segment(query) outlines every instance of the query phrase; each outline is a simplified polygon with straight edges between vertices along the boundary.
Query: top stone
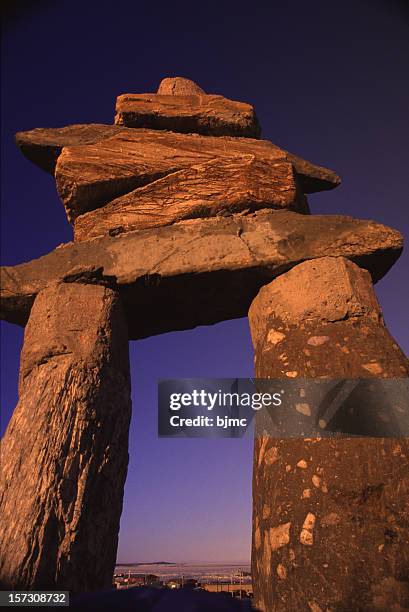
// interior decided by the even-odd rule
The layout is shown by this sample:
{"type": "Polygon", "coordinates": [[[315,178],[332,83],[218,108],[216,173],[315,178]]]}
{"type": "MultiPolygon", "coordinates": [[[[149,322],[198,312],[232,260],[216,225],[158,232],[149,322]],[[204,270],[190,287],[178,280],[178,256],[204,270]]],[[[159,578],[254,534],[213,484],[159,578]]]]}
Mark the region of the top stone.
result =
{"type": "Polygon", "coordinates": [[[171,77],[161,80],[157,93],[147,94],[138,94],[128,93],[118,96],[116,103],[115,125],[133,128],[145,128],[153,130],[164,130],[182,133],[194,133],[203,135],[259,138],[261,131],[253,106],[246,103],[230,100],[220,95],[207,94],[193,81],[180,77],[171,77]]]}
{"type": "Polygon", "coordinates": [[[158,89],[157,94],[166,95],[200,95],[205,93],[194,81],[181,77],[167,77],[162,80],[160,84],[158,89]]]}

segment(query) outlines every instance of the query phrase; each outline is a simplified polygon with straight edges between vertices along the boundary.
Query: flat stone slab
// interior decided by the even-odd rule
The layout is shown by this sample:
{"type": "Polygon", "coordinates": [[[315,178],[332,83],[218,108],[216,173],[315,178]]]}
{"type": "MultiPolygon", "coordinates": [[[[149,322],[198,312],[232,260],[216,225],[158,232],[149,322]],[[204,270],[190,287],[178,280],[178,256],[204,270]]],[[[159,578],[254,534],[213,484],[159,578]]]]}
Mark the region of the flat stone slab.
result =
{"type": "Polygon", "coordinates": [[[234,136],[256,138],[260,136],[261,130],[253,106],[246,103],[230,100],[220,95],[198,94],[141,94],[126,93],[117,97],[116,108],[115,124],[129,127],[155,129],[186,133],[196,133],[204,135],[223,136],[234,136]]]}
{"type": "Polygon", "coordinates": [[[192,166],[214,160],[222,161],[226,158],[248,155],[252,155],[257,161],[272,164],[278,161],[289,161],[294,165],[296,173],[300,175],[301,188],[305,193],[312,182],[316,190],[331,188],[339,184],[340,180],[334,173],[294,157],[270,142],[244,138],[216,137],[149,130],[130,129],[108,139],[91,144],[64,147],[58,159],[55,172],[58,193],[65,207],[70,221],[84,213],[101,207],[116,198],[171,174],[192,166]],[[306,184],[302,179],[307,176],[306,184]]]}
{"type": "Polygon", "coordinates": [[[107,234],[115,234],[168,225],[188,219],[230,215],[236,212],[251,211],[265,208],[280,209],[287,209],[302,213],[309,213],[309,208],[304,195],[301,190],[292,163],[285,161],[271,163],[257,160],[251,155],[213,160],[175,172],[114,200],[102,207],[79,216],[75,219],[74,226],[75,241],[81,241],[107,234]]]}
{"type": "Polygon", "coordinates": [[[341,181],[335,172],[309,162],[286,151],[268,141],[246,138],[216,137],[185,134],[155,130],[136,129],[104,124],[80,124],[58,128],[40,128],[16,134],[16,143],[25,156],[40,167],[56,175],[59,192],[71,218],[102,206],[116,198],[169,174],[194,165],[218,159],[252,155],[265,163],[273,163],[277,161],[287,161],[293,164],[303,192],[308,193],[331,189],[339,185],[341,181]]]}
{"type": "Polygon", "coordinates": [[[122,132],[124,128],[115,125],[99,124],[75,124],[59,128],[36,128],[32,130],[17,132],[15,136],[16,145],[27,159],[42,169],[54,175],[56,162],[64,146],[71,146],[89,144],[93,144],[122,132]]]}
{"type": "Polygon", "coordinates": [[[99,269],[118,284],[127,315],[130,338],[135,339],[175,330],[181,330],[246,316],[250,305],[261,287],[302,261],[327,256],[344,256],[370,271],[374,281],[380,279],[399,257],[403,242],[401,234],[397,231],[372,221],[355,219],[351,217],[318,215],[310,216],[287,211],[262,211],[248,215],[238,215],[184,221],[167,227],[132,232],[114,237],[109,236],[78,243],[69,243],[36,260],[26,263],[1,269],[0,315],[2,319],[21,325],[26,324],[36,294],[54,280],[89,278],[99,269]]]}

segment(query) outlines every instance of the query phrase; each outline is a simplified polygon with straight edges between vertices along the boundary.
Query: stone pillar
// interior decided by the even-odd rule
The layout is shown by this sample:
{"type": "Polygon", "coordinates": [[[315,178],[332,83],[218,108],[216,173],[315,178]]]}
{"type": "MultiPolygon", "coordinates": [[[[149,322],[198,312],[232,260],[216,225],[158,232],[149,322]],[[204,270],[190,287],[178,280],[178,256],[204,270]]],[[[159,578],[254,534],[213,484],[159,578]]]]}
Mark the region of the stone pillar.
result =
{"type": "Polygon", "coordinates": [[[98,284],[61,283],[49,287],[40,292],[35,300],[25,332],[21,361],[19,385],[19,401],[4,436],[1,453],[0,536],[0,580],[3,587],[24,589],[59,588],[76,592],[111,586],[116,557],[119,526],[128,460],[128,435],[131,411],[129,362],[127,329],[118,294],[112,289],[98,284]]]}
{"type": "MultiPolygon", "coordinates": [[[[277,439],[260,430],[255,439],[253,483],[253,529],[252,566],[255,603],[262,611],[347,611],[402,610],[409,606],[409,439],[365,437],[295,438],[277,439]]],[[[369,273],[344,258],[327,257],[300,264],[262,288],[250,307],[249,318],[255,353],[256,377],[286,379],[327,377],[338,378],[406,378],[409,373],[408,361],[386,329],[373,289],[369,273]]],[[[308,413],[308,407],[300,397],[301,412],[308,413]]]]}

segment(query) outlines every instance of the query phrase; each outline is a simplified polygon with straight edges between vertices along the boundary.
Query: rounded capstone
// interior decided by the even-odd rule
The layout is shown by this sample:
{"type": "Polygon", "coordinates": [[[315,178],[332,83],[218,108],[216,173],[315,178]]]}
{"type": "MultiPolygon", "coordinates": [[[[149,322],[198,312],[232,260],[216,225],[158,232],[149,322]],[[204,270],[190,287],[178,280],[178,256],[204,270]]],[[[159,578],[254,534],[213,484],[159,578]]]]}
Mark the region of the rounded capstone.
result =
{"type": "Polygon", "coordinates": [[[195,82],[189,79],[181,77],[167,77],[162,80],[159,86],[157,93],[163,95],[201,95],[205,94],[204,90],[199,87],[195,82]]]}

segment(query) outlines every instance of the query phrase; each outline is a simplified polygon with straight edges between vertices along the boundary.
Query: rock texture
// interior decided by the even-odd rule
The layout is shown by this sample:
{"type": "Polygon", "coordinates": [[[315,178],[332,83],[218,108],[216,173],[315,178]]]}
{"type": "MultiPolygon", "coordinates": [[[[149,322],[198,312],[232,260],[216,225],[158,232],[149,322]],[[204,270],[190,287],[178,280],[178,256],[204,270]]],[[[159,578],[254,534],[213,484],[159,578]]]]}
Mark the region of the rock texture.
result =
{"type": "MultiPolygon", "coordinates": [[[[253,540],[252,571],[256,605],[266,612],[296,610],[361,610],[366,611],[405,610],[409,604],[409,585],[407,571],[409,564],[409,510],[405,501],[409,494],[409,477],[408,472],[409,440],[385,438],[309,438],[279,439],[271,437],[260,422],[265,416],[261,412],[256,415],[253,484],[253,540]]],[[[369,274],[344,258],[327,257],[302,263],[262,288],[248,311],[255,353],[255,373],[257,377],[290,379],[327,377],[338,378],[408,378],[409,362],[384,326],[381,312],[373,291],[369,274]]]]}
{"type": "Polygon", "coordinates": [[[265,164],[280,161],[289,161],[294,165],[303,193],[310,193],[336,187],[340,182],[339,177],[333,172],[295,156],[266,141],[240,138],[217,138],[178,134],[156,131],[127,129],[119,126],[97,124],[68,126],[63,128],[39,128],[29,131],[16,133],[16,143],[25,156],[40,167],[54,174],[58,159],[64,147],[68,148],[58,169],[59,190],[72,218],[89,210],[99,207],[113,199],[168,174],[213,160],[221,161],[225,158],[252,156],[265,164]],[[75,204],[78,199],[78,212],[75,204]],[[87,204],[87,197],[92,201],[87,204]]]}
{"type": "Polygon", "coordinates": [[[51,286],[40,292],[34,303],[26,330],[21,358],[18,404],[6,431],[1,447],[0,540],[0,580],[3,588],[30,589],[63,589],[77,591],[106,588],[111,585],[116,555],[119,525],[128,459],[128,432],[131,409],[127,330],[117,292],[107,287],[89,284],[63,283],[51,286]]]}
{"type": "Polygon", "coordinates": [[[110,236],[85,242],[63,245],[44,257],[25,264],[2,268],[1,299],[1,317],[23,326],[26,322],[35,296],[50,282],[66,278],[86,278],[90,271],[103,268],[104,273],[117,281],[127,315],[130,338],[139,338],[170,331],[185,329],[246,315],[248,308],[261,286],[302,261],[332,255],[345,256],[370,271],[374,280],[381,278],[399,256],[402,248],[402,238],[399,232],[373,222],[338,216],[311,216],[285,211],[263,211],[251,214],[182,221],[171,226],[122,234],[119,226],[110,236]]]}
{"type": "Polygon", "coordinates": [[[337,257],[326,257],[300,264],[261,289],[249,312],[254,346],[267,346],[266,337],[272,328],[286,336],[280,342],[280,351],[273,350],[257,351],[257,366],[263,371],[273,371],[277,377],[286,377],[288,370],[287,362],[293,363],[297,361],[301,369],[297,371],[297,376],[313,377],[326,375],[336,378],[335,372],[342,372],[343,376],[352,378],[367,377],[368,373],[388,378],[407,375],[408,371],[402,360],[402,353],[394,348],[389,333],[383,324],[380,309],[373,290],[370,275],[350,261],[337,257]],[[322,344],[304,343],[307,335],[325,339],[322,344]],[[296,322],[302,323],[302,328],[292,329],[296,322]],[[376,367],[368,364],[377,356],[376,367]],[[359,334],[354,324],[361,321],[359,334]],[[386,346],[394,350],[386,352],[386,346]]]}
{"type": "Polygon", "coordinates": [[[77,124],[59,128],[38,128],[28,131],[17,132],[15,138],[16,143],[21,152],[31,161],[38,166],[49,173],[54,174],[56,162],[64,146],[71,146],[88,144],[92,144],[111,137],[123,131],[123,128],[118,126],[101,124],[77,124]]]}
{"type": "Polygon", "coordinates": [[[200,95],[205,94],[204,90],[199,87],[195,82],[189,79],[181,77],[167,77],[162,80],[159,86],[157,93],[161,95],[200,95]]]}
{"type": "Polygon", "coordinates": [[[168,175],[112,201],[104,207],[77,217],[74,224],[76,241],[86,240],[118,230],[122,232],[158,227],[193,218],[207,218],[219,215],[230,215],[236,212],[251,211],[263,208],[285,208],[303,213],[309,212],[305,196],[299,186],[292,164],[288,162],[269,163],[263,160],[257,160],[251,155],[240,157],[224,158],[195,165],[168,175]]]}
{"type": "MultiPolygon", "coordinates": [[[[341,183],[336,173],[300,158],[259,137],[261,131],[252,105],[206,93],[189,78],[164,78],[156,94],[124,94],[117,98],[115,125],[77,125],[17,133],[16,143],[26,157],[55,176],[57,191],[74,226],[75,240],[32,262],[1,269],[1,318],[26,327],[20,377],[20,399],[3,441],[0,552],[0,579],[5,587],[21,588],[64,588],[73,592],[108,587],[112,578],[127,461],[127,444],[130,410],[127,340],[231,319],[249,314],[256,355],[256,376],[296,382],[301,377],[379,378],[408,377],[409,363],[386,330],[371,284],[381,278],[401,254],[402,235],[378,223],[339,216],[310,216],[305,194],[332,189],[341,183]]],[[[253,534],[253,580],[257,603],[264,612],[295,610],[337,612],[409,609],[408,578],[409,513],[402,500],[408,499],[408,440],[343,438],[278,439],[263,428],[263,410],[256,417],[253,534]]],[[[312,412],[305,400],[295,405],[297,422],[312,412]]],[[[374,431],[384,436],[383,411],[379,410],[374,431]]],[[[387,431],[402,432],[400,419],[387,431]]],[[[366,419],[374,414],[365,397],[366,419]]],[[[400,413],[401,398],[392,409],[400,413]]]]}
{"type": "Polygon", "coordinates": [[[259,138],[261,131],[254,109],[250,104],[229,100],[220,95],[194,94],[173,93],[167,96],[162,93],[152,94],[124,94],[117,97],[116,108],[115,124],[135,128],[144,128],[186,133],[193,133],[216,136],[229,136],[259,138]]]}
{"type": "Polygon", "coordinates": [[[93,144],[64,147],[58,159],[55,173],[58,192],[63,202],[70,221],[82,214],[103,206],[115,198],[126,194],[135,189],[149,184],[163,177],[191,167],[214,160],[222,163],[235,157],[253,156],[255,162],[266,165],[286,161],[292,162],[300,179],[300,187],[306,194],[313,185],[315,191],[334,187],[340,183],[339,177],[330,171],[294,157],[269,142],[242,138],[220,138],[170,133],[150,130],[127,130],[107,139],[93,144]]]}

